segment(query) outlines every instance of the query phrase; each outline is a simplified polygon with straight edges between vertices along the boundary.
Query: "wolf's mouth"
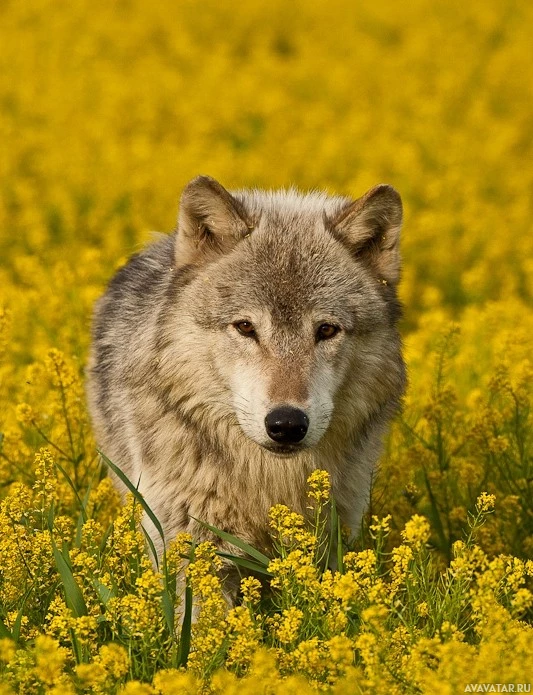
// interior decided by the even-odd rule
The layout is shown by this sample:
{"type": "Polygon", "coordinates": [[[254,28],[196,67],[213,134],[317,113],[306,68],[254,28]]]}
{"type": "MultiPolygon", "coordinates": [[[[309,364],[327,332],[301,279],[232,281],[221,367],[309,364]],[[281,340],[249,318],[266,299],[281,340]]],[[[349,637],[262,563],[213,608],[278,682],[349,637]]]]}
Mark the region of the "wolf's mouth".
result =
{"type": "Polygon", "coordinates": [[[263,449],[264,448],[270,452],[275,454],[281,457],[285,457],[293,455],[305,448],[300,445],[278,445],[273,443],[268,445],[263,445],[263,449]]]}

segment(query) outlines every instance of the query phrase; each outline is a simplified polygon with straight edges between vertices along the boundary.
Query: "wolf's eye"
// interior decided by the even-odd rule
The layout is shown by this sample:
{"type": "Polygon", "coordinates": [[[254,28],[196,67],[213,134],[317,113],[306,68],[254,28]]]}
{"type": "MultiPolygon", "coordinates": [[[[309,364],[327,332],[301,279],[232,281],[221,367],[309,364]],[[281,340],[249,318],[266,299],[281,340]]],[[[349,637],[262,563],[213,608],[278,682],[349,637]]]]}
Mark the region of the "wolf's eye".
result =
{"type": "Polygon", "coordinates": [[[247,337],[255,337],[255,331],[254,327],[252,323],[248,321],[241,321],[233,324],[239,333],[247,337]]]}
{"type": "Polygon", "coordinates": [[[332,324],[325,323],[320,325],[317,331],[316,336],[317,341],[326,340],[332,338],[339,332],[340,328],[332,324]]]}

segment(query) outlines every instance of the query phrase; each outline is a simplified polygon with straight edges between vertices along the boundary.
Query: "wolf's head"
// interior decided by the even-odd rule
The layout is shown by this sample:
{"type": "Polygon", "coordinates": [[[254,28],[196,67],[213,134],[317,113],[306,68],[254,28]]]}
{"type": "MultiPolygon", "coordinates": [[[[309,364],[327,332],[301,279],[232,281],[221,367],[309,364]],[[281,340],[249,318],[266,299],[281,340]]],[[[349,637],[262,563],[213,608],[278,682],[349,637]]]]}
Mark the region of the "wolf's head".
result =
{"type": "Polygon", "coordinates": [[[294,190],[269,192],[253,191],[227,192],[216,180],[201,175],[186,186],[181,199],[176,242],[175,266],[189,269],[195,275],[185,294],[187,315],[194,322],[197,346],[199,330],[204,337],[201,349],[215,372],[226,403],[235,414],[244,433],[260,446],[283,455],[317,445],[337,414],[348,430],[351,420],[364,418],[388,398],[392,389],[400,390],[403,374],[395,325],[400,312],[396,294],[400,266],[399,236],[402,219],[401,196],[390,186],[380,184],[356,200],[317,193],[301,194],[294,190]]]}

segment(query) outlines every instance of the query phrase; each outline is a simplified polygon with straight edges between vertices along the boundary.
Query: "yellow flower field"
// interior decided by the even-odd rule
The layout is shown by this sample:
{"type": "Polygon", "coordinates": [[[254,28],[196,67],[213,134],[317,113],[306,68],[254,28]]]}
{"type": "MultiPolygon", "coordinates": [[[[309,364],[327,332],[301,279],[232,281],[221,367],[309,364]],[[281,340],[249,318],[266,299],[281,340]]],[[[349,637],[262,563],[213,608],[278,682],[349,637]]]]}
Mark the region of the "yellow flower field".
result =
{"type": "Polygon", "coordinates": [[[104,0],[29,0],[3,3],[0,12],[0,518],[0,693],[242,694],[313,693],[460,693],[479,684],[533,683],[533,469],[531,424],[533,300],[533,127],[533,4],[517,0],[369,2],[301,0],[261,2],[104,0]],[[222,598],[214,549],[209,543],[193,548],[185,535],[173,540],[158,572],[149,561],[140,522],[143,508],[135,496],[121,502],[100,465],[86,412],[83,377],[89,339],[91,307],[115,269],[159,231],[173,229],[181,187],[199,172],[214,176],[229,188],[297,186],[359,196],[377,182],[391,183],[401,192],[405,207],[402,296],[406,309],[402,327],[410,380],[404,411],[392,427],[360,541],[346,550],[338,572],[322,571],[322,515],[334,513],[327,480],[319,471],[309,482],[309,499],[318,511],[314,528],[285,507],[273,507],[270,526],[279,552],[262,570],[269,582],[243,578],[243,603],[229,611],[222,598]],[[191,630],[175,625],[175,606],[186,603],[176,586],[189,556],[188,589],[204,606],[191,630]]]}

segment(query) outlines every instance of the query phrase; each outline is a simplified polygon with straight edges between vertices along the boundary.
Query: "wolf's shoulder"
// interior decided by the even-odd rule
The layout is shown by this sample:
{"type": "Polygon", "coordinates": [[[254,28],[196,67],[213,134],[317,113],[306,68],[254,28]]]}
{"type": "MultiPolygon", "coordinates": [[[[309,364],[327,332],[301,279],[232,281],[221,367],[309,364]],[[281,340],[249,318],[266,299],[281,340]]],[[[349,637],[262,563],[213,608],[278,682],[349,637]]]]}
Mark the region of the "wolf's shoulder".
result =
{"type": "Polygon", "coordinates": [[[115,297],[131,293],[135,295],[146,296],[147,292],[161,281],[164,276],[172,269],[174,256],[175,234],[168,235],[158,235],[158,238],[139,252],[131,256],[124,266],[117,271],[108,284],[107,293],[115,297]]]}
{"type": "Polygon", "coordinates": [[[129,333],[138,330],[158,312],[164,300],[170,279],[174,257],[175,234],[162,235],[140,252],[133,255],[112,277],[103,296],[95,304],[95,320],[93,326],[94,336],[97,340],[111,333],[129,333]]]}

